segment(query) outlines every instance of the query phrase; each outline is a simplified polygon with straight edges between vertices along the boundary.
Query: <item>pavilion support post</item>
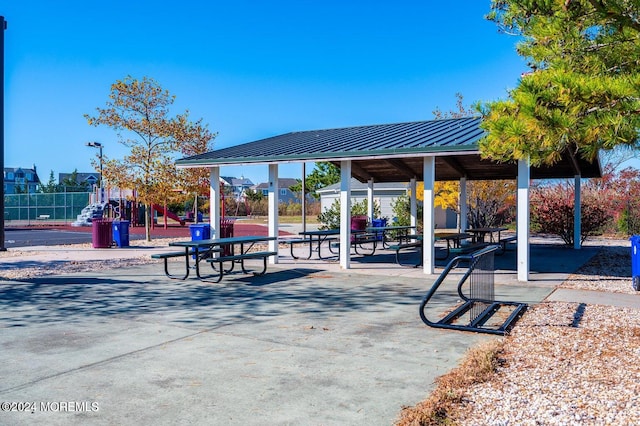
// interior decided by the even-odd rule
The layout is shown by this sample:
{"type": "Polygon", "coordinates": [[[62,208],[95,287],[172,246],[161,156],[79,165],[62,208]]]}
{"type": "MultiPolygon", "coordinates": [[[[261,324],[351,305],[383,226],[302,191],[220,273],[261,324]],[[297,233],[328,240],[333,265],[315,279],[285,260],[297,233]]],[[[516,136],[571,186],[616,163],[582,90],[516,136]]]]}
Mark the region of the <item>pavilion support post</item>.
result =
{"type": "Polygon", "coordinates": [[[307,202],[306,191],[306,163],[302,162],[301,193],[301,203],[302,219],[301,217],[302,225],[302,230],[305,231],[307,230],[306,218],[307,212],[307,205],[306,200],[307,202]]]}
{"type": "Polygon", "coordinates": [[[579,175],[574,176],[575,181],[574,188],[575,186],[574,195],[574,249],[578,250],[581,249],[581,176],[579,175]]]}
{"type": "MultiPolygon", "coordinates": [[[[270,164],[268,167],[269,186],[268,191],[268,234],[272,237],[278,237],[279,217],[278,211],[279,201],[278,176],[278,164],[270,164]]],[[[278,239],[268,242],[269,251],[278,252],[278,239]]],[[[278,263],[278,256],[271,256],[268,263],[273,264],[278,263]]]]}
{"type": "Polygon", "coordinates": [[[369,178],[367,188],[367,211],[369,223],[370,225],[375,217],[374,201],[374,180],[369,178]]]}
{"type": "Polygon", "coordinates": [[[211,238],[216,238],[220,236],[218,231],[220,228],[221,196],[220,175],[220,171],[219,167],[210,167],[210,194],[209,217],[209,221],[211,238]]]}
{"type": "Polygon", "coordinates": [[[340,170],[341,168],[340,198],[340,258],[339,260],[341,268],[346,269],[350,269],[350,259],[351,217],[351,167],[352,165],[350,160],[341,161],[340,170]]]}
{"type": "Polygon", "coordinates": [[[468,227],[468,214],[467,191],[467,181],[466,177],[462,177],[459,182],[460,195],[459,196],[459,216],[458,220],[459,232],[463,232],[470,227],[468,227]]]}
{"type": "Polygon", "coordinates": [[[530,228],[530,166],[528,160],[518,160],[517,191],[517,275],[519,281],[525,282],[529,281],[530,261],[529,230],[530,228]]]}
{"type": "Polygon", "coordinates": [[[434,274],[435,270],[435,250],[434,246],[435,236],[434,205],[435,166],[435,157],[425,157],[423,166],[424,184],[423,225],[423,270],[425,274],[434,274]]]}
{"type": "Polygon", "coordinates": [[[417,180],[415,177],[410,180],[410,225],[414,227],[414,233],[418,233],[417,228],[417,180]]]}

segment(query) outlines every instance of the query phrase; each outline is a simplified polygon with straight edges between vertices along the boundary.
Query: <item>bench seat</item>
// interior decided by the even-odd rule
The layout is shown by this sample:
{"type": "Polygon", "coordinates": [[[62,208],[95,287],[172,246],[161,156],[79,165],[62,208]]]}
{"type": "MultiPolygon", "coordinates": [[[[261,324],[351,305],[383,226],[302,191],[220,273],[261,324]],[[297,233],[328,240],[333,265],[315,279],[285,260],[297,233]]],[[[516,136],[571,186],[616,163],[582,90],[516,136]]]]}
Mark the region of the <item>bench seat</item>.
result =
{"type": "MultiPolygon", "coordinates": [[[[354,247],[357,254],[362,254],[366,256],[374,255],[378,241],[376,234],[371,233],[359,233],[351,236],[350,246],[354,247]],[[365,244],[373,244],[372,248],[370,253],[358,253],[358,247],[363,248],[362,245],[365,244]]],[[[340,241],[334,241],[330,243],[330,249],[335,248],[340,249],[340,241]]]]}
{"type": "MultiPolygon", "coordinates": [[[[185,256],[185,251],[179,251],[174,252],[151,254],[151,258],[156,259],[166,259],[185,256]]],[[[196,253],[194,251],[190,251],[187,255],[192,255],[196,253]]]]}
{"type": "Polygon", "coordinates": [[[398,251],[403,249],[410,248],[418,248],[422,247],[422,241],[415,241],[411,242],[404,243],[392,245],[386,247],[390,250],[398,251]]]}
{"type": "MultiPolygon", "coordinates": [[[[404,243],[391,245],[387,247],[390,251],[391,250],[395,251],[395,255],[396,263],[400,266],[410,266],[408,265],[404,265],[400,260],[400,251],[405,249],[416,248],[421,250],[423,246],[422,240],[416,240],[414,241],[409,241],[404,243]]],[[[415,265],[409,265],[415,267],[419,266],[420,262],[415,265]]]]}
{"type": "Polygon", "coordinates": [[[506,251],[506,247],[509,242],[512,242],[517,240],[517,235],[512,235],[514,236],[510,236],[502,238],[499,241],[500,249],[501,247],[500,251],[496,252],[496,255],[502,255],[506,251]]]}
{"type": "Polygon", "coordinates": [[[491,244],[487,243],[473,243],[475,244],[471,244],[458,247],[453,247],[449,249],[450,252],[456,254],[466,254],[486,247],[491,244]]]}
{"type": "Polygon", "coordinates": [[[196,253],[193,250],[186,254],[184,250],[181,251],[151,254],[151,258],[156,259],[162,259],[164,262],[164,270],[166,275],[170,278],[175,279],[179,279],[183,280],[187,278],[189,274],[189,264],[188,255],[196,253]],[[169,258],[185,257],[185,272],[183,276],[174,275],[169,272],[168,263],[169,258]]]}
{"type": "Polygon", "coordinates": [[[267,251],[263,252],[251,252],[242,254],[223,256],[206,259],[207,262],[215,262],[219,263],[224,262],[246,260],[244,259],[266,258],[272,256],[277,255],[277,252],[273,251],[267,251]]]}
{"type": "Polygon", "coordinates": [[[259,272],[253,272],[253,274],[257,276],[265,274],[267,269],[267,258],[271,256],[276,256],[279,254],[275,251],[265,251],[261,252],[251,252],[240,254],[215,257],[206,259],[206,261],[213,264],[217,262],[219,274],[214,282],[220,282],[224,274],[232,271],[235,263],[239,262],[244,273],[250,273],[244,266],[244,260],[251,259],[263,259],[263,269],[259,272]],[[229,269],[225,270],[223,266],[223,262],[231,262],[231,266],[229,269]]]}
{"type": "MultiPolygon", "coordinates": [[[[311,238],[284,238],[277,241],[280,243],[288,244],[291,256],[294,259],[299,259],[299,257],[295,255],[293,251],[294,245],[299,244],[309,244],[309,256],[307,256],[307,260],[311,258],[312,246],[313,244],[319,242],[311,238]]],[[[337,237],[326,237],[320,242],[329,242],[331,245],[331,242],[337,240],[337,237]]]]}

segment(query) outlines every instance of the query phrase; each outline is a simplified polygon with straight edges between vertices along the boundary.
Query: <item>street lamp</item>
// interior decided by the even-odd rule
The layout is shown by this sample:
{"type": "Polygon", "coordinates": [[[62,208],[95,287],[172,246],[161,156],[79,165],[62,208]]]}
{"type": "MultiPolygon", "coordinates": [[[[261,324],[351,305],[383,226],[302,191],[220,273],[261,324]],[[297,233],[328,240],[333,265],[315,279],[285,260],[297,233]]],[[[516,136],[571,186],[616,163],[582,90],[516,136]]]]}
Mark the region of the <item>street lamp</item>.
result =
{"type": "Polygon", "coordinates": [[[103,145],[98,142],[92,141],[86,143],[86,146],[97,148],[99,149],[100,172],[100,197],[99,202],[102,203],[104,202],[103,176],[103,145]]]}

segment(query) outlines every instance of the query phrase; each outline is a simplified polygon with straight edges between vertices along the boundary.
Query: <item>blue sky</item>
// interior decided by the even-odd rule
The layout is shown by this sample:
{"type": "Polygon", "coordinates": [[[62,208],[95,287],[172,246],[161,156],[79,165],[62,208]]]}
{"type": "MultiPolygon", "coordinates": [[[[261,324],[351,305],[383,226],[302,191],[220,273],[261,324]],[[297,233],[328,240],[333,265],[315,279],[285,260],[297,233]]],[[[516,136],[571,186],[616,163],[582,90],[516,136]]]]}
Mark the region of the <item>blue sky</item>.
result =
{"type": "MultiPolygon", "coordinates": [[[[214,148],[221,148],[293,131],[432,119],[435,107],[445,111],[455,108],[455,92],[462,93],[466,103],[504,98],[527,66],[515,52],[516,38],[498,33],[496,25],[484,19],[490,4],[489,0],[468,0],[455,3],[423,1],[304,1],[207,1],[171,2],[156,0],[86,2],[76,1],[21,0],[0,3],[0,14],[9,22],[5,35],[5,167],[37,167],[41,180],[48,180],[49,172],[92,171],[90,162],[97,150],[85,146],[86,141],[101,141],[106,157],[122,158],[128,150],[119,144],[113,129],[89,127],[82,115],[105,105],[111,84],[127,76],[153,78],[177,97],[173,108],[177,114],[188,108],[192,119],[202,118],[212,132],[219,132],[214,148]]],[[[222,175],[245,176],[258,183],[266,180],[267,166],[222,169],[222,175]]],[[[300,165],[281,166],[280,177],[300,177],[300,165]]]]}

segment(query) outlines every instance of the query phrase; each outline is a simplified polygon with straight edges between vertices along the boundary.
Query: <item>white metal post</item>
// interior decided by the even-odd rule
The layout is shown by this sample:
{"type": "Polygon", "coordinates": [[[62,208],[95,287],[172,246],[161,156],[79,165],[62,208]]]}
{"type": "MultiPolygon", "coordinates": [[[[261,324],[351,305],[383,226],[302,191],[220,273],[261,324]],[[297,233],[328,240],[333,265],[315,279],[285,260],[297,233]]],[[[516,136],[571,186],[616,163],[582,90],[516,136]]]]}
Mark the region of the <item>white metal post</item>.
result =
{"type": "Polygon", "coordinates": [[[350,186],[351,178],[351,160],[346,160],[341,162],[341,181],[340,186],[341,190],[340,195],[340,252],[340,266],[344,269],[350,269],[350,264],[351,210],[351,190],[350,186]]]}
{"type": "MultiPolygon", "coordinates": [[[[268,199],[268,235],[278,237],[279,217],[278,212],[279,200],[278,177],[278,164],[270,164],[268,167],[269,180],[268,199]]],[[[278,242],[277,239],[273,241],[268,241],[269,251],[278,252],[278,242]]],[[[268,263],[273,264],[278,263],[278,256],[271,256],[268,263]]]]}
{"type": "MultiPolygon", "coordinates": [[[[221,205],[220,198],[220,194],[221,190],[220,185],[220,171],[219,167],[210,167],[210,197],[209,216],[210,234],[211,238],[216,238],[220,236],[219,230],[220,228],[220,209],[221,205]]],[[[195,215],[197,219],[197,211],[195,215]]]]}
{"type": "Polygon", "coordinates": [[[435,261],[435,252],[434,243],[435,239],[434,202],[435,168],[435,157],[424,157],[423,171],[424,179],[424,184],[423,225],[423,270],[425,274],[433,274],[435,271],[434,259],[435,261]]]}
{"type": "Polygon", "coordinates": [[[464,232],[468,227],[468,219],[467,188],[467,181],[466,177],[461,178],[459,183],[460,187],[459,202],[459,232],[464,232]]]}
{"type": "Polygon", "coordinates": [[[530,262],[529,231],[530,227],[530,199],[529,195],[530,189],[530,168],[528,160],[518,160],[517,193],[517,275],[519,281],[527,282],[529,280],[530,262]]]}
{"type": "Polygon", "coordinates": [[[367,213],[370,225],[375,217],[374,209],[374,179],[369,179],[367,183],[367,213]]]}
{"type": "Polygon", "coordinates": [[[417,185],[416,178],[412,178],[410,181],[410,225],[414,227],[413,233],[417,233],[417,185]]]}

